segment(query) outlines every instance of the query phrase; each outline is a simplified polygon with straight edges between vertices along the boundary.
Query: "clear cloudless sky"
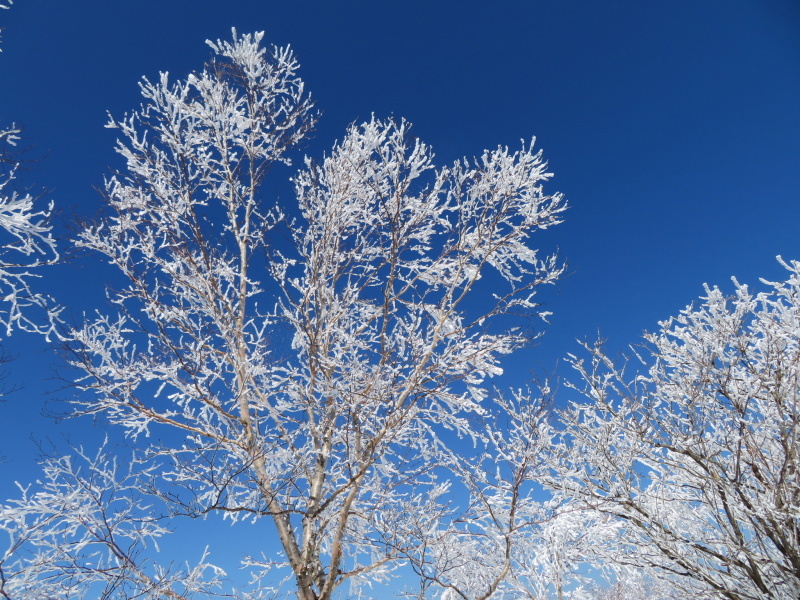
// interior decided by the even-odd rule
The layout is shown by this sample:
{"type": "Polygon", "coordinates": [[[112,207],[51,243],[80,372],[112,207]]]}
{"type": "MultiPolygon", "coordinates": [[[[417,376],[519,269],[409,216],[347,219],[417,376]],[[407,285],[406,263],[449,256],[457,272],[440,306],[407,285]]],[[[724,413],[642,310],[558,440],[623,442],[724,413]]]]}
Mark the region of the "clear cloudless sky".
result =
{"type": "MultiPolygon", "coordinates": [[[[121,161],[113,152],[115,133],[103,128],[107,110],[118,116],[139,105],[137,82],[165,70],[177,78],[201,67],[211,53],[204,40],[229,37],[231,26],[242,32],[266,30],[268,42],[292,45],[302,64],[301,74],[324,116],[304,152],[317,158],[342,136],[347,125],[372,115],[404,117],[414,124],[414,133],[432,146],[443,163],[499,145],[517,146],[535,135],[555,176],[548,190],[564,192],[571,204],[565,223],[539,236],[542,249],[557,250],[568,261],[570,274],[559,286],[543,291],[542,299],[554,313],[542,343],[507,362],[509,377],[496,383],[519,385],[532,370],[552,372],[561,357],[577,349],[576,339],[607,337],[610,351],[618,352],[701,295],[703,282],[732,290],[731,275],[746,283],[785,277],[774,256],[800,260],[800,2],[796,0],[495,0],[404,0],[275,1],[269,0],[16,0],[11,10],[0,11],[0,27],[4,28],[0,58],[0,122],[23,124],[31,156],[44,158],[23,178],[45,190],[61,211],[56,235],[68,237],[64,224],[72,214],[89,218],[101,208],[101,197],[94,189],[121,161]]],[[[3,344],[16,359],[8,365],[7,386],[22,385],[0,408],[0,493],[9,493],[9,481],[32,479],[33,439],[69,437],[78,442],[92,435],[91,424],[55,423],[40,415],[46,401],[70,394],[50,373],[58,358],[35,336],[15,334],[3,344]]],[[[71,319],[102,304],[102,285],[107,269],[94,259],[79,259],[45,272],[41,285],[67,306],[71,319]]]]}

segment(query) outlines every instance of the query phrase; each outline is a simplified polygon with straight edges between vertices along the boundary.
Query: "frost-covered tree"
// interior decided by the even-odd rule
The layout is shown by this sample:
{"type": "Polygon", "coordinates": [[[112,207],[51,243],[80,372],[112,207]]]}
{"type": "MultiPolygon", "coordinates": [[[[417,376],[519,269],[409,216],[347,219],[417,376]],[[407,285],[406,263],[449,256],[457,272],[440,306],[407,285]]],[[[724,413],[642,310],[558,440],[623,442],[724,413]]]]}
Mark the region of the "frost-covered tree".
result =
{"type": "Polygon", "coordinates": [[[196,566],[187,566],[163,565],[153,561],[152,552],[161,537],[168,532],[143,489],[142,482],[152,474],[152,466],[135,460],[117,461],[114,455],[118,450],[107,444],[92,456],[78,448],[73,456],[53,457],[44,460],[41,480],[20,488],[20,496],[0,508],[0,528],[9,542],[0,556],[0,598],[8,600],[108,598],[187,599],[195,593],[204,593],[218,586],[222,572],[208,563],[202,549],[196,566]]]}
{"type": "Polygon", "coordinates": [[[642,572],[630,570],[621,574],[613,584],[602,587],[597,586],[591,592],[591,600],[680,600],[685,597],[684,593],[676,589],[667,581],[649,576],[642,572]]]}
{"type": "Polygon", "coordinates": [[[737,282],[735,295],[729,299],[717,288],[707,288],[701,305],[687,308],[678,317],[662,323],[660,332],[646,336],[647,345],[638,357],[649,365],[647,372],[632,381],[597,347],[591,349],[592,361],[575,360],[588,402],[576,403],[564,414],[570,457],[561,473],[563,488],[592,508],[620,519],[626,528],[619,559],[649,568],[683,587],[685,594],[736,600],[793,599],[800,596],[800,319],[800,262],[782,262],[790,274],[786,282],[769,283],[770,290],[755,294],[737,282]]]}
{"type": "MultiPolygon", "coordinates": [[[[55,241],[51,234],[51,227],[48,222],[52,209],[52,203],[46,208],[34,207],[35,198],[25,190],[19,190],[17,176],[22,164],[15,149],[20,139],[21,129],[13,124],[5,126],[0,125],[0,298],[0,325],[6,337],[16,329],[39,332],[47,334],[52,333],[60,311],[46,295],[31,288],[31,280],[39,276],[37,267],[54,262],[58,257],[55,241]]],[[[0,3],[0,9],[8,9],[14,3],[10,0],[0,3]]]]}
{"type": "Polygon", "coordinates": [[[29,192],[16,189],[16,180],[21,164],[13,151],[20,138],[21,130],[13,124],[0,130],[0,237],[4,238],[0,250],[0,292],[2,299],[0,306],[0,326],[7,337],[16,329],[49,334],[53,332],[60,310],[49,297],[31,287],[32,279],[40,276],[36,268],[57,261],[58,253],[49,222],[53,202],[45,208],[35,208],[35,199],[29,192]]]}
{"type": "Polygon", "coordinates": [[[507,397],[496,397],[500,416],[486,427],[487,446],[473,460],[452,456],[452,468],[468,489],[469,510],[440,520],[434,537],[429,534],[421,556],[411,562],[426,586],[444,588],[444,599],[500,598],[594,600],[593,591],[598,580],[612,579],[625,571],[607,559],[608,551],[615,549],[622,528],[618,522],[543,488],[542,483],[552,476],[554,463],[558,460],[557,432],[551,423],[549,404],[531,400],[551,397],[552,390],[545,386],[533,394],[519,391],[507,397]]]}
{"type": "MultiPolygon", "coordinates": [[[[205,69],[181,81],[142,81],[142,108],[108,125],[120,132],[118,149],[128,166],[105,183],[109,214],[80,233],[78,244],[103,256],[120,271],[121,282],[108,289],[111,311],[97,314],[69,333],[73,366],[81,372],[77,412],[100,415],[123,430],[140,449],[139,467],[155,501],[177,516],[221,513],[238,525],[257,526],[263,517],[271,521],[284,557],[249,558],[249,566],[266,571],[277,563],[289,570],[300,599],[329,599],[344,582],[364,585],[386,581],[401,564],[411,564],[421,576],[425,595],[438,595],[443,588],[464,597],[489,597],[513,571],[511,548],[523,525],[534,524],[529,476],[536,470],[541,439],[516,438],[512,448],[491,425],[494,415],[510,411],[518,424],[548,435],[531,399],[521,395],[509,404],[487,391],[486,379],[501,374],[501,358],[528,343],[535,334],[528,319],[542,315],[535,298],[538,288],[559,278],[563,267],[531,246],[531,234],[558,223],[566,202],[542,189],[550,175],[540,153],[525,143],[517,152],[499,148],[449,166],[436,167],[431,148],[412,136],[407,122],[375,119],[352,127],[321,162],[308,161],[293,178],[298,207],[278,207],[264,192],[265,177],[276,163],[283,163],[313,125],[316,118],[289,48],[262,48],[262,35],[235,34],[232,41],[209,42],[215,56],[205,69]],[[510,451],[507,468],[493,477],[483,473],[490,450],[503,447],[510,451]],[[450,504],[455,487],[467,489],[466,502],[450,504]]],[[[111,551],[105,560],[129,585],[106,584],[131,596],[185,598],[179,588],[153,586],[159,579],[117,553],[102,529],[93,539],[111,551]]],[[[36,556],[41,537],[23,535],[37,518],[7,505],[4,523],[36,556]]],[[[15,562],[17,591],[43,575],[15,562]]],[[[158,531],[144,516],[137,548],[158,531]]],[[[73,561],[96,573],[78,543],[73,561]]],[[[80,576],[80,568],[48,574],[51,580],[80,576]]],[[[110,517],[109,521],[135,536],[136,527],[110,517]]],[[[194,572],[217,574],[204,562],[194,572]]],[[[68,481],[74,474],[55,461],[68,481]]],[[[94,509],[117,514],[97,501],[94,509]]]]}

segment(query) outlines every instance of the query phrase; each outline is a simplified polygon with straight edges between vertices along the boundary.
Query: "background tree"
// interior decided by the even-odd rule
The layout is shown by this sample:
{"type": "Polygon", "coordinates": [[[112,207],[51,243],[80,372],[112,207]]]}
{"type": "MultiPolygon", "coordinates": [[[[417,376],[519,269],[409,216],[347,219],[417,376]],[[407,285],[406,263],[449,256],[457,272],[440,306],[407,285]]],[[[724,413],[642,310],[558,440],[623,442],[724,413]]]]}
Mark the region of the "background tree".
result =
{"type": "Polygon", "coordinates": [[[639,571],[629,571],[620,575],[614,583],[603,587],[595,586],[590,597],[596,600],[679,600],[685,595],[672,587],[669,582],[662,579],[653,578],[639,571]]]}
{"type": "MultiPolygon", "coordinates": [[[[271,518],[301,599],[329,598],[345,580],[382,582],[402,563],[421,559],[442,528],[459,523],[449,497],[466,439],[477,444],[493,434],[481,417],[510,406],[491,402],[484,380],[501,373],[500,358],[529,342],[535,333],[517,318],[540,315],[534,296],[539,286],[555,281],[563,270],[553,257],[542,258],[529,244],[531,233],[558,223],[565,204],[561,195],[546,195],[541,186],[550,176],[540,154],[527,145],[515,153],[503,148],[438,169],[428,146],[410,136],[408,123],[374,119],[352,128],[320,164],[311,161],[293,178],[301,215],[288,220],[291,241],[268,244],[284,213],[261,197],[265,174],[304,138],[316,119],[289,49],[260,47],[261,35],[234,36],[233,42],[209,43],[216,56],[205,70],[177,83],[142,81],[142,109],[108,124],[121,132],[118,148],[128,169],[106,182],[110,215],[81,232],[78,245],[99,252],[118,268],[126,283],[107,294],[116,314],[99,314],[68,334],[74,366],[84,373],[80,385],[89,392],[74,399],[78,412],[102,415],[138,442],[157,426],[164,445],[144,444],[138,463],[155,496],[175,515],[198,516],[218,511],[236,522],[271,518]]],[[[510,571],[506,541],[495,572],[463,593],[486,598],[510,571]]],[[[127,595],[152,593],[154,577],[143,578],[123,568],[127,595]]],[[[500,527],[505,540],[517,534],[514,515],[482,524],[469,516],[475,528],[500,527]]],[[[19,589],[36,574],[17,568],[19,589]]],[[[6,524],[21,516],[18,506],[5,511],[6,524]]],[[[117,565],[126,562],[104,541],[117,565]]],[[[181,597],[177,589],[157,593],[181,597]]]]}
{"type": "Polygon", "coordinates": [[[557,432],[551,422],[552,390],[545,384],[534,391],[520,390],[508,396],[494,396],[501,409],[486,425],[486,441],[474,458],[452,456],[451,468],[468,491],[469,505],[464,512],[451,512],[432,524],[424,521],[417,526],[420,531],[435,530],[435,535],[428,534],[422,552],[409,560],[423,583],[422,590],[442,588],[444,599],[505,598],[592,600],[598,579],[614,579],[616,566],[603,552],[614,547],[621,530],[619,523],[545,489],[542,483],[552,476],[554,465],[558,459],[557,432]]]}
{"type": "Polygon", "coordinates": [[[628,382],[622,370],[597,347],[591,348],[592,361],[574,360],[583,382],[580,389],[590,402],[573,404],[563,416],[570,459],[560,474],[567,494],[582,499],[587,506],[623,520],[627,531],[622,543],[632,549],[617,555],[626,561],[650,568],[683,587],[685,593],[736,600],[797,598],[800,590],[800,409],[800,262],[782,263],[791,274],[786,282],[769,283],[771,289],[754,295],[738,282],[734,298],[726,298],[718,288],[707,288],[702,305],[685,309],[678,317],[662,323],[659,333],[648,335],[646,351],[639,357],[650,365],[646,374],[628,382]]]}
{"type": "Polygon", "coordinates": [[[0,235],[5,238],[0,246],[0,292],[3,302],[0,312],[0,323],[7,337],[16,329],[51,334],[54,330],[60,310],[48,296],[31,288],[31,280],[40,276],[36,269],[46,264],[51,264],[58,259],[56,244],[51,232],[52,226],[48,223],[53,207],[52,201],[46,209],[37,209],[34,205],[35,199],[29,192],[16,189],[16,178],[22,163],[14,151],[20,137],[21,129],[13,124],[0,130],[0,235]]]}
{"type": "MultiPolygon", "coordinates": [[[[146,465],[125,453],[118,457],[119,449],[107,444],[91,455],[79,448],[72,455],[46,458],[43,463],[41,479],[34,484],[20,487],[20,496],[0,507],[0,528],[9,542],[0,556],[0,598],[7,600],[62,600],[92,598],[133,598],[187,600],[194,594],[221,592],[222,571],[208,563],[207,552],[202,552],[197,563],[190,566],[188,558],[183,565],[159,564],[153,555],[159,541],[168,531],[158,511],[164,507],[157,505],[142,486],[143,479],[152,474],[152,465],[146,465]]],[[[266,589],[263,594],[255,597],[268,597],[266,589]]]]}
{"type": "MultiPolygon", "coordinates": [[[[16,147],[20,139],[21,129],[13,124],[0,127],[0,235],[3,239],[0,243],[0,290],[4,303],[0,309],[0,327],[4,327],[6,336],[10,335],[15,328],[48,334],[52,333],[60,311],[50,299],[40,292],[33,291],[30,286],[31,279],[39,276],[35,269],[44,264],[53,263],[58,257],[55,241],[51,234],[51,227],[48,223],[52,210],[52,201],[46,209],[34,209],[34,197],[26,190],[19,190],[17,177],[22,164],[16,147]]],[[[11,8],[12,0],[0,1],[0,10],[11,8]]]]}

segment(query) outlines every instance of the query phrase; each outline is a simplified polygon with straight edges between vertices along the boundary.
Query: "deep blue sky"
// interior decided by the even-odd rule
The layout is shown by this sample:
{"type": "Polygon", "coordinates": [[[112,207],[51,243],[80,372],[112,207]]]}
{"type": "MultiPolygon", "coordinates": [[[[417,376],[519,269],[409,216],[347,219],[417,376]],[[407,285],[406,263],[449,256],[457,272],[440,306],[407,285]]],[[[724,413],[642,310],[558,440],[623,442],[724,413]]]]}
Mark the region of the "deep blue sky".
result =
{"type": "MultiPolygon", "coordinates": [[[[800,4],[797,0],[527,1],[339,1],[17,0],[11,11],[0,11],[0,26],[5,27],[0,65],[0,121],[23,123],[33,155],[47,158],[26,178],[47,190],[60,209],[88,217],[100,209],[99,195],[91,189],[119,162],[113,152],[114,132],[103,129],[107,110],[118,116],[139,105],[137,81],[167,69],[175,78],[200,67],[211,54],[203,40],[228,37],[233,25],[243,32],[266,29],[269,42],[293,45],[303,66],[302,77],[324,113],[315,137],[304,151],[316,157],[331,146],[348,124],[371,115],[404,117],[413,123],[415,134],[432,145],[443,162],[536,136],[555,176],[550,189],[564,192],[572,204],[564,224],[541,236],[542,248],[559,250],[570,265],[571,276],[541,297],[555,314],[542,345],[518,356],[511,365],[519,377],[531,368],[552,370],[557,359],[576,349],[575,338],[608,336],[610,349],[617,352],[700,295],[705,282],[731,289],[730,276],[748,283],[784,277],[774,255],[800,260],[800,4]]],[[[16,358],[7,381],[26,385],[0,408],[0,453],[12,461],[0,467],[0,479],[18,478],[32,445],[25,439],[46,422],[39,417],[43,390],[58,388],[58,382],[39,382],[51,360],[30,337],[16,335],[4,344],[16,358]]],[[[76,313],[96,304],[98,272],[90,261],[53,270],[44,283],[76,313]]]]}

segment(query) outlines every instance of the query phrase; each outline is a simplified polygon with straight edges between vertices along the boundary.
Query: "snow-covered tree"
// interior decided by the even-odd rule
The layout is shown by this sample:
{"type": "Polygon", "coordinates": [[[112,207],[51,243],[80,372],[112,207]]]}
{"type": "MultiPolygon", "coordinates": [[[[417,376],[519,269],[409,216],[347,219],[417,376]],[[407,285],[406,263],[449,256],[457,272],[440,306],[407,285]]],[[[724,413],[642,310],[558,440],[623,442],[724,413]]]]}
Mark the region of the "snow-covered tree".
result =
{"type": "Polygon", "coordinates": [[[7,337],[16,329],[51,334],[57,322],[60,310],[48,296],[31,288],[31,280],[40,276],[36,268],[46,264],[52,264],[58,257],[56,244],[51,232],[52,228],[48,221],[52,210],[52,202],[45,208],[35,208],[35,199],[30,193],[16,189],[16,178],[21,165],[19,159],[15,157],[14,149],[20,138],[21,130],[13,124],[0,130],[0,235],[5,238],[0,246],[0,292],[2,299],[0,306],[0,326],[7,337]]]}
{"type": "MultiPolygon", "coordinates": [[[[31,288],[31,280],[38,276],[37,267],[53,262],[59,257],[48,220],[52,211],[52,203],[46,208],[34,207],[35,198],[25,190],[19,190],[17,176],[22,164],[15,149],[20,139],[21,129],[13,124],[0,127],[0,239],[0,293],[2,300],[0,307],[0,328],[4,329],[4,336],[10,335],[15,328],[48,334],[52,332],[60,311],[46,295],[31,288]]],[[[0,3],[0,9],[8,9],[14,3],[10,0],[0,3]]]]}
{"type": "Polygon", "coordinates": [[[685,595],[671,586],[669,582],[662,579],[654,578],[640,571],[627,570],[613,584],[602,587],[595,586],[589,595],[594,600],[681,600],[685,595]]]}
{"type": "MultiPolygon", "coordinates": [[[[489,597],[511,573],[511,543],[533,519],[528,482],[543,441],[516,436],[513,449],[486,424],[509,410],[518,423],[546,432],[529,397],[501,401],[485,387],[487,378],[502,374],[501,359],[536,336],[530,319],[542,316],[534,294],[563,273],[556,258],[542,256],[530,245],[533,232],[559,223],[565,201],[542,190],[550,175],[540,153],[527,144],[515,152],[501,147],[445,167],[435,167],[432,149],[411,135],[408,122],[374,119],[352,127],[321,162],[308,161],[293,178],[299,207],[277,206],[264,191],[265,176],[306,136],[316,118],[289,48],[263,48],[261,35],[238,35],[231,41],[209,42],[215,56],[205,69],[181,81],[142,81],[143,107],[108,124],[121,133],[117,148],[128,167],[105,183],[109,214],[80,233],[78,244],[103,256],[120,271],[123,282],[109,288],[110,313],[99,313],[69,333],[72,361],[85,392],[74,399],[78,413],[97,414],[123,429],[140,449],[139,467],[156,501],[175,515],[223,514],[238,525],[270,518],[284,555],[247,560],[254,569],[281,563],[292,575],[299,599],[330,599],[341,583],[382,583],[402,564],[412,564],[434,596],[444,587],[465,597],[489,597]],[[488,458],[480,451],[503,447],[510,451],[508,468],[493,479],[480,473],[488,458]],[[473,563],[469,582],[450,575],[446,553],[455,552],[473,563]],[[472,501],[451,502],[456,486],[466,486],[472,501]]],[[[184,598],[179,588],[154,586],[145,568],[128,564],[100,534],[110,552],[107,568],[124,575],[128,596],[184,598]]],[[[21,506],[6,506],[0,521],[24,523],[12,533],[35,549],[45,538],[21,534],[37,517],[22,514],[21,506]]],[[[38,575],[23,564],[15,566],[15,597],[21,597],[38,575]]],[[[142,515],[142,535],[130,544],[140,548],[157,529],[142,515]]],[[[80,570],[65,568],[49,580],[80,576],[80,570]]],[[[55,462],[69,481],[73,472],[61,461],[55,462]]],[[[217,575],[204,560],[199,571],[217,575]]],[[[136,537],[134,525],[118,525],[136,537]]]]}
{"type": "Polygon", "coordinates": [[[201,548],[197,564],[190,567],[188,555],[185,567],[162,566],[149,554],[168,531],[148,502],[152,501],[142,487],[143,480],[151,474],[152,466],[133,460],[120,465],[114,455],[118,450],[106,444],[91,456],[79,448],[72,456],[50,457],[43,462],[43,472],[40,481],[21,488],[20,497],[0,507],[0,528],[9,542],[0,557],[0,598],[7,600],[33,599],[66,600],[89,598],[107,598],[188,599],[195,592],[204,593],[218,586],[222,572],[209,564],[201,548]]]}
{"type": "Polygon", "coordinates": [[[685,309],[678,317],[662,323],[660,332],[646,336],[647,346],[637,356],[650,365],[646,373],[630,381],[598,347],[591,348],[591,361],[573,360],[584,382],[579,387],[589,402],[575,403],[564,415],[569,456],[561,475],[565,493],[581,499],[587,506],[620,519],[627,529],[619,559],[649,568],[683,588],[686,596],[725,598],[732,600],[787,599],[800,597],[800,277],[800,262],[782,263],[790,273],[786,282],[768,283],[770,289],[756,294],[737,282],[734,297],[728,298],[717,288],[707,288],[702,304],[685,309]]]}
{"type": "MultiPolygon", "coordinates": [[[[499,396],[495,398],[500,407],[499,417],[486,426],[487,445],[474,459],[452,456],[453,469],[468,490],[469,509],[461,513],[447,515],[428,525],[436,528],[436,534],[427,538],[421,557],[411,561],[424,586],[444,588],[444,599],[504,598],[592,600],[593,585],[598,578],[614,578],[616,565],[606,559],[603,550],[614,546],[621,530],[618,522],[543,489],[542,483],[551,476],[558,449],[555,444],[556,431],[551,423],[550,403],[540,401],[551,397],[552,391],[544,386],[535,393],[519,391],[507,397],[499,396]]],[[[424,521],[417,528],[425,531],[424,521]]]]}

